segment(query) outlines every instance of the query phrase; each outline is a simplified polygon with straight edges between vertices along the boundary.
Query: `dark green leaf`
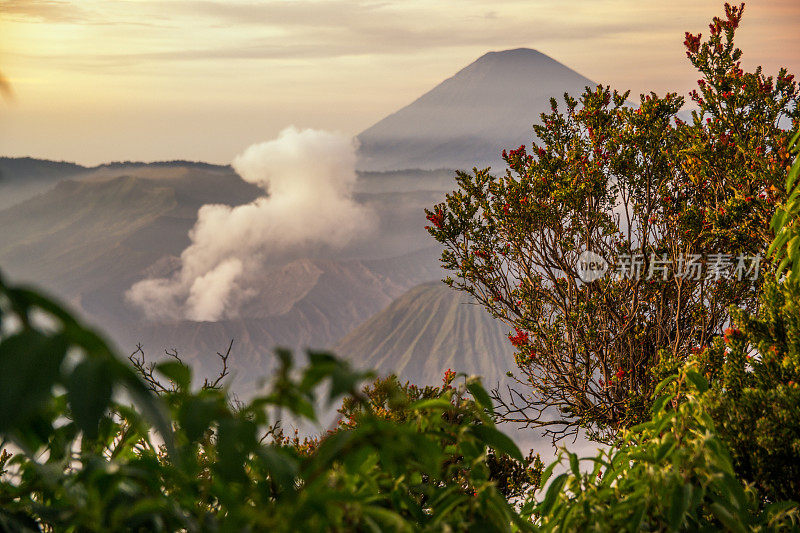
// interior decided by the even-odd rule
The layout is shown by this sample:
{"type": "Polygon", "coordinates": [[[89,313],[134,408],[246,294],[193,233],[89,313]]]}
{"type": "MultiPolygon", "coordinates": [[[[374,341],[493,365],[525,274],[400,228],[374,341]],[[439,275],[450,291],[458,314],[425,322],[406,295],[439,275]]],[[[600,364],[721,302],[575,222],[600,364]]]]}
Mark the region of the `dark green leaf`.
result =
{"type": "Polygon", "coordinates": [[[489,395],[483,387],[480,382],[476,381],[467,383],[467,388],[477,403],[491,414],[494,414],[493,404],[489,395]]]}
{"type": "Polygon", "coordinates": [[[110,377],[109,365],[104,360],[93,358],[82,361],[74,368],[67,381],[67,397],[73,417],[77,425],[90,440],[98,436],[98,427],[108,409],[112,393],[112,381],[110,377]]]}
{"type": "Polygon", "coordinates": [[[60,335],[48,336],[33,330],[25,330],[4,339],[0,344],[0,434],[18,429],[18,425],[28,417],[42,409],[51,396],[53,386],[60,378],[60,369],[68,347],[66,340],[60,335]]]}
{"type": "Polygon", "coordinates": [[[693,369],[686,370],[686,376],[687,378],[697,390],[699,393],[703,393],[708,390],[709,386],[707,380],[693,369]]]}
{"type": "Polygon", "coordinates": [[[157,364],[155,368],[177,386],[179,390],[188,391],[191,384],[191,369],[185,364],[176,360],[167,360],[157,364]]]}

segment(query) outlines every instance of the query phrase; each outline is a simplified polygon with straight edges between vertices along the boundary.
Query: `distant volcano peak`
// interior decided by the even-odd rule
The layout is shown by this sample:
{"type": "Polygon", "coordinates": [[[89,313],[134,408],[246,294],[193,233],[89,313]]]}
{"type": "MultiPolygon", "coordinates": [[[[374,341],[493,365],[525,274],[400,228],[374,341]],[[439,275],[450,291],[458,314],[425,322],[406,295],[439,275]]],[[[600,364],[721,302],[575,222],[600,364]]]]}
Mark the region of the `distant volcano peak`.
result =
{"type": "Polygon", "coordinates": [[[540,58],[555,61],[545,54],[535,49],[521,47],[519,48],[487,52],[476,60],[476,62],[509,59],[521,59],[540,58]]]}
{"type": "Polygon", "coordinates": [[[539,51],[527,47],[488,52],[410,104],[380,121],[360,134],[360,169],[374,171],[397,170],[409,168],[432,169],[446,168],[455,169],[501,165],[499,154],[503,148],[529,144],[533,135],[531,126],[539,120],[540,113],[549,111],[550,97],[560,98],[565,92],[577,95],[587,86],[594,86],[594,82],[539,51]]]}

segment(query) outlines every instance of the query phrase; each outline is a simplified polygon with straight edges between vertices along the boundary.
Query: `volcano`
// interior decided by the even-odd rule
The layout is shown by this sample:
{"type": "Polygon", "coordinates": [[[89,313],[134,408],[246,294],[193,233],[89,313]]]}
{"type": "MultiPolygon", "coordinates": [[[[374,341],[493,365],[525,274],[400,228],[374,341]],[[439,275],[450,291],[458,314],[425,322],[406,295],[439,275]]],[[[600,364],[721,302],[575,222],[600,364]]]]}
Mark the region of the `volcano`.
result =
{"type": "Polygon", "coordinates": [[[546,55],[533,49],[521,48],[487,53],[407,106],[383,119],[360,134],[360,169],[367,171],[385,171],[407,169],[467,169],[501,165],[500,152],[505,148],[514,148],[530,143],[533,137],[532,125],[539,121],[541,113],[550,111],[550,98],[562,99],[564,92],[576,97],[581,94],[586,86],[596,86],[594,82],[546,55]]]}

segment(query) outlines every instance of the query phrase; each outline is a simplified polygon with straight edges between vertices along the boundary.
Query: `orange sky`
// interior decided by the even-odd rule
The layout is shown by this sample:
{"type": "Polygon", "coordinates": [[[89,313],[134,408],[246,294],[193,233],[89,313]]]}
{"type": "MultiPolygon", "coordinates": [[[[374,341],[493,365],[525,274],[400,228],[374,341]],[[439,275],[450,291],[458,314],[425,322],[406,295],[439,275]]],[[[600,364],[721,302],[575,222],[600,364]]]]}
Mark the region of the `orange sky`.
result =
{"type": "MultiPolygon", "coordinates": [[[[240,2],[220,0],[38,0],[0,0],[0,69],[13,85],[15,100],[0,104],[0,155],[27,155],[92,164],[112,160],[192,159],[226,163],[247,144],[271,138],[286,125],[332,129],[353,135],[409,102],[487,51],[525,46],[538,49],[593,80],[635,92],[676,90],[685,94],[697,80],[682,50],[683,31],[704,32],[711,17],[722,12],[722,2],[703,0],[495,0],[405,0],[401,2],[346,0],[275,0],[240,2]]],[[[748,3],[738,38],[746,68],[761,64],[771,74],[781,65],[800,74],[800,0],[759,0],[748,3]]]]}

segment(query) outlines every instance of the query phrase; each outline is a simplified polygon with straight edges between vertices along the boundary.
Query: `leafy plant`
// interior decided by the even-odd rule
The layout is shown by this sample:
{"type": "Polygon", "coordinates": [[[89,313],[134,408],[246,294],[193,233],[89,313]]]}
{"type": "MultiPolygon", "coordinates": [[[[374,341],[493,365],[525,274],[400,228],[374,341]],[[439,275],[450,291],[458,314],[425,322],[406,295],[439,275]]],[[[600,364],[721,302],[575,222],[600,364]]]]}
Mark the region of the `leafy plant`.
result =
{"type": "Polygon", "coordinates": [[[792,265],[790,275],[795,279],[800,279],[800,223],[798,223],[800,212],[800,182],[798,178],[800,174],[800,130],[790,142],[795,153],[794,163],[786,179],[787,200],[777,208],[770,225],[777,236],[768,250],[778,264],[775,276],[779,277],[786,272],[787,266],[792,265]]]}
{"type": "MultiPolygon", "coordinates": [[[[799,209],[796,181],[800,165],[800,158],[796,158],[787,180],[787,189],[791,193],[785,204],[779,207],[773,221],[776,236],[772,247],[780,280],[770,280],[765,284],[757,314],[735,308],[731,310],[732,322],[725,334],[700,352],[697,358],[713,386],[704,399],[710,414],[716,421],[720,436],[730,449],[737,474],[743,479],[754,484],[763,500],[773,502],[785,499],[800,501],[800,420],[797,415],[800,410],[800,279],[796,246],[799,209]]],[[[796,149],[800,149],[797,134],[794,140],[796,149]]]]}
{"type": "Polygon", "coordinates": [[[755,267],[772,239],[768,225],[775,203],[785,198],[784,177],[789,161],[789,133],[776,125],[787,118],[797,125],[800,114],[797,83],[782,69],[775,78],[742,71],[734,38],[744,9],[726,5],[726,17],[712,19],[709,38],[686,34],[687,55],[701,77],[692,96],[698,108],[687,123],[678,115],[685,101],[677,95],[642,95],[634,106],[628,96],[601,86],[587,89],[578,100],[566,95],[563,109],[553,100],[551,113],[543,114],[530,154],[525,145],[503,154],[509,170],[497,176],[488,169],[457,173],[458,189],[427,212],[430,233],[445,246],[441,263],[454,274],[444,282],[471,295],[513,329],[508,338],[517,349],[515,360],[519,373],[515,385],[493,394],[501,419],[543,429],[556,439],[585,429],[595,438],[609,443],[618,430],[646,419],[664,352],[681,364],[697,348],[723,332],[731,305],[753,309],[760,284],[755,267]],[[597,280],[582,280],[578,259],[589,250],[608,262],[611,272],[597,280]]]}
{"type": "MultiPolygon", "coordinates": [[[[488,428],[483,427],[486,415],[494,415],[491,399],[475,377],[467,377],[462,384],[455,386],[455,382],[459,376],[451,370],[444,373],[441,387],[428,386],[420,387],[408,382],[402,385],[394,375],[377,380],[362,390],[363,398],[346,397],[339,411],[342,417],[339,421],[338,430],[357,427],[364,417],[377,416],[385,420],[397,423],[406,423],[416,417],[412,407],[424,401],[441,400],[449,401],[452,407],[442,412],[443,427],[450,436],[451,442],[456,443],[455,433],[465,424],[477,424],[492,442],[486,456],[486,466],[488,470],[488,479],[494,483],[505,499],[522,498],[538,486],[543,466],[539,455],[531,451],[524,459],[516,453],[516,448],[511,440],[501,434],[488,435],[488,428]]],[[[455,469],[449,483],[462,486],[468,491],[473,490],[470,486],[472,473],[464,470],[455,469]]],[[[452,459],[455,465],[461,465],[456,454],[452,459]]]]}
{"type": "MultiPolygon", "coordinates": [[[[762,511],[756,491],[738,480],[725,444],[718,434],[702,399],[709,383],[694,369],[687,365],[680,373],[659,384],[651,419],[622,432],[618,441],[609,449],[600,451],[596,457],[582,460],[589,463],[589,468],[582,471],[580,459],[573,453],[563,453],[569,460],[569,470],[549,481],[549,487],[541,499],[528,501],[522,512],[535,518],[542,531],[776,531],[800,527],[800,509],[792,502],[775,503],[762,511]]],[[[561,463],[561,458],[545,471],[543,482],[547,482],[554,468],[561,463]]]]}
{"type": "Polygon", "coordinates": [[[17,446],[0,458],[0,527],[9,531],[147,531],[288,530],[372,531],[463,530],[509,531],[530,529],[490,479],[489,446],[495,458],[508,455],[516,461],[524,460],[516,444],[493,426],[487,392],[474,380],[404,405],[404,420],[387,418],[358,388],[365,374],[352,371],[347,364],[326,353],[309,353],[309,366],[296,370],[289,352],[279,351],[280,366],[268,388],[248,403],[232,403],[226,391],[216,379],[193,391],[191,370],[176,357],[151,366],[137,356],[132,367],[118,360],[101,338],[83,326],[57,304],[34,291],[1,284],[0,289],[0,321],[3,333],[0,343],[0,438],[17,446]],[[286,438],[278,426],[281,411],[301,420],[316,421],[315,401],[324,389],[328,402],[347,397],[349,409],[358,409],[358,424],[343,426],[304,448],[286,438]],[[467,390],[478,400],[467,399],[467,390]]]}

